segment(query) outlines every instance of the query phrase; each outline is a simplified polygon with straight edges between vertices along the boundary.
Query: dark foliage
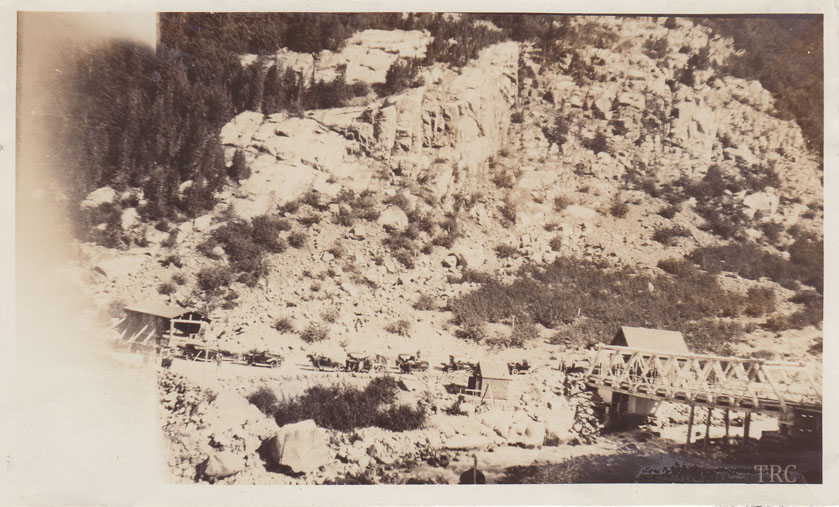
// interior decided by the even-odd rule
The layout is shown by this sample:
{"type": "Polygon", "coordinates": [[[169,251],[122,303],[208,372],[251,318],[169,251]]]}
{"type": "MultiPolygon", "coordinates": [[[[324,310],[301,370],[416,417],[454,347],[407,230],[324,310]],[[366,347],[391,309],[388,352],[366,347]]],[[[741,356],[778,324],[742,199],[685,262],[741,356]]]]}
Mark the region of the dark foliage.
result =
{"type": "Polygon", "coordinates": [[[232,281],[233,275],[229,268],[225,267],[213,267],[209,268],[205,268],[198,272],[197,279],[198,287],[205,292],[213,292],[228,286],[232,281]]]}
{"type": "Polygon", "coordinates": [[[668,43],[666,38],[662,38],[660,39],[648,39],[644,44],[644,48],[645,54],[651,58],[656,59],[660,59],[667,55],[668,43]]]}
{"type": "MultiPolygon", "coordinates": [[[[213,194],[225,182],[226,172],[222,148],[216,137],[219,129],[234,113],[226,81],[210,81],[204,73],[210,67],[225,75],[235,75],[241,68],[234,59],[220,56],[211,62],[188,62],[174,55],[154,54],[148,48],[127,42],[121,42],[69,57],[77,65],[68,67],[64,122],[59,122],[57,134],[65,169],[61,174],[74,202],[78,202],[92,189],[107,185],[120,189],[140,187],[149,203],[137,209],[143,217],[153,220],[181,215],[191,217],[208,210],[215,203],[213,194]],[[178,192],[179,186],[188,180],[193,183],[182,193],[178,192]]],[[[106,244],[109,238],[90,238],[106,244]]],[[[94,225],[81,216],[82,224],[94,225]]]]}
{"type": "Polygon", "coordinates": [[[273,325],[274,329],[281,333],[294,333],[294,326],[291,320],[287,317],[284,317],[277,320],[273,325]]]}
{"type": "Polygon", "coordinates": [[[422,78],[418,77],[419,63],[414,60],[396,60],[389,68],[386,74],[386,79],[385,83],[381,85],[378,91],[380,95],[384,96],[397,94],[408,88],[415,88],[424,85],[422,78]]]}
{"type": "Polygon", "coordinates": [[[163,283],[165,284],[161,284],[158,288],[158,292],[161,294],[165,295],[169,295],[175,293],[177,289],[174,284],[170,283],[163,283]]]}
{"type": "Polygon", "coordinates": [[[252,226],[252,238],[255,243],[274,253],[281,253],[286,249],[286,245],[284,241],[278,237],[279,233],[289,229],[290,225],[287,221],[272,215],[263,215],[252,218],[252,226]]]}
{"type": "Polygon", "coordinates": [[[609,209],[611,215],[617,218],[622,218],[626,216],[629,210],[628,204],[623,200],[620,197],[616,196],[613,201],[609,209]]]}
{"type": "Polygon", "coordinates": [[[776,108],[781,117],[795,120],[802,129],[810,149],[819,154],[823,152],[824,71],[823,17],[819,15],[797,15],[793,16],[731,17],[718,16],[700,19],[700,22],[711,26],[716,33],[733,38],[736,48],[743,51],[729,58],[723,70],[737,77],[759,80],[763,86],[777,97],[776,108]]]}
{"type": "Polygon", "coordinates": [[[684,237],[690,237],[690,232],[682,226],[674,226],[672,227],[660,228],[655,231],[653,235],[653,240],[668,246],[672,246],[676,244],[677,238],[684,237]]]}
{"type": "MultiPolygon", "coordinates": [[[[516,280],[508,284],[491,279],[472,292],[449,301],[449,309],[453,312],[455,323],[461,327],[459,335],[473,339],[481,339],[480,329],[484,322],[503,322],[515,316],[517,321],[525,322],[531,320],[550,328],[556,329],[575,324],[581,319],[588,318],[587,329],[597,332],[592,337],[606,340],[621,325],[683,330],[692,321],[715,317],[734,317],[741,314],[747,303],[747,298],[721,288],[714,277],[698,272],[688,277],[673,278],[668,275],[656,276],[635,273],[628,268],[612,268],[605,264],[566,258],[562,258],[544,267],[529,266],[524,268],[516,280]]],[[[727,335],[722,334],[713,339],[724,341],[727,335]]]]}
{"type": "Polygon", "coordinates": [[[748,289],[745,313],[749,316],[754,317],[774,312],[776,308],[776,297],[774,292],[771,288],[763,287],[753,287],[748,289]]]}
{"type": "Polygon", "coordinates": [[[427,311],[436,310],[437,308],[436,300],[433,297],[426,294],[422,294],[413,305],[413,309],[421,311],[427,311]]]}
{"type": "Polygon", "coordinates": [[[249,178],[251,174],[250,168],[247,165],[243,151],[237,149],[233,157],[231,166],[228,170],[228,176],[233,180],[238,182],[238,181],[249,178]]]}
{"type": "Polygon", "coordinates": [[[298,231],[290,233],[287,239],[289,245],[295,248],[299,249],[304,247],[308,238],[308,237],[305,233],[298,231]]]}
{"type": "Polygon", "coordinates": [[[788,260],[779,255],[764,250],[754,243],[737,243],[720,246],[699,248],[690,254],[690,259],[709,272],[730,271],[748,279],[757,280],[763,277],[769,278],[786,288],[797,289],[800,282],[814,287],[820,294],[823,290],[824,264],[823,240],[804,237],[797,239],[790,251],[790,259],[788,260]]]}
{"type": "Polygon", "coordinates": [[[694,263],[683,259],[665,259],[658,262],[657,266],[665,272],[681,277],[685,278],[699,276],[699,272],[694,263]]]}
{"type": "Polygon", "coordinates": [[[248,402],[255,406],[263,413],[269,416],[273,415],[276,411],[279,401],[274,392],[270,389],[264,386],[262,386],[256,391],[247,396],[248,402]]]}
{"type": "Polygon", "coordinates": [[[671,204],[660,209],[657,213],[661,216],[668,219],[673,219],[678,212],[680,211],[680,207],[677,205],[673,205],[671,204]]]}
{"type": "Polygon", "coordinates": [[[270,253],[281,253],[287,249],[286,242],[277,236],[287,227],[287,221],[272,215],[262,215],[253,218],[250,223],[240,220],[233,220],[213,231],[212,236],[200,249],[203,253],[212,255],[212,248],[217,245],[221,245],[225,250],[232,270],[239,275],[239,280],[253,287],[259,279],[267,273],[267,268],[264,257],[270,253]]]}
{"type": "Polygon", "coordinates": [[[421,427],[425,420],[425,410],[404,405],[392,405],[396,398],[396,393],[399,389],[397,381],[392,376],[376,377],[362,390],[351,386],[315,386],[308,388],[302,396],[280,401],[274,412],[276,421],[279,426],[312,418],[318,426],[343,431],[348,431],[363,427],[376,426],[395,431],[405,431],[421,427]]]}
{"type": "Polygon", "coordinates": [[[495,251],[498,258],[508,258],[515,257],[518,253],[518,249],[511,245],[504,244],[500,244],[495,247],[495,251]]]}
{"type": "Polygon", "coordinates": [[[550,144],[555,144],[561,148],[566,142],[569,129],[569,120],[560,114],[557,114],[554,119],[553,123],[547,127],[543,127],[542,130],[543,134],[550,144]]]}
{"type": "Polygon", "coordinates": [[[385,327],[385,331],[389,333],[394,334],[401,336],[409,336],[411,328],[411,322],[405,319],[401,319],[396,321],[392,322],[385,327]]]}
{"type": "Polygon", "coordinates": [[[604,132],[598,131],[593,139],[584,139],[582,143],[584,147],[590,150],[596,154],[609,151],[608,139],[604,132]]]}
{"type": "Polygon", "coordinates": [[[567,197],[563,196],[559,196],[554,199],[554,211],[561,212],[573,203],[573,201],[567,197]]]}
{"type": "Polygon", "coordinates": [[[328,339],[328,332],[326,328],[316,323],[311,323],[300,333],[300,337],[305,343],[310,343],[322,341],[328,339]]]}

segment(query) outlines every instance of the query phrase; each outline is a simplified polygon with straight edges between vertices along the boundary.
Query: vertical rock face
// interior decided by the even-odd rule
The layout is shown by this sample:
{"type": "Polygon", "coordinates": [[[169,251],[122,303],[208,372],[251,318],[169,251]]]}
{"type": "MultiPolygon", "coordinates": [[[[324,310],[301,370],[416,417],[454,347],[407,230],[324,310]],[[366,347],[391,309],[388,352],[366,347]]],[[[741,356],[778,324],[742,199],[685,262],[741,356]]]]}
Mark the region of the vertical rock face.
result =
{"type": "MultiPolygon", "coordinates": [[[[347,83],[384,83],[388,69],[398,58],[424,58],[427,45],[433,40],[427,32],[416,30],[409,31],[399,30],[379,30],[371,29],[358,32],[348,39],[339,53],[325,50],[316,55],[291,51],[284,48],[267,58],[267,66],[276,66],[282,71],[289,69],[299,74],[307,86],[314,77],[316,81],[331,81],[343,73],[347,83]]],[[[259,59],[256,55],[244,55],[239,59],[243,65],[251,65],[259,59]]]]}
{"type": "Polygon", "coordinates": [[[517,81],[518,44],[510,42],[485,48],[476,60],[458,71],[434,67],[425,73],[425,85],[409,90],[371,106],[365,116],[371,119],[372,128],[363,127],[364,123],[357,121],[351,125],[332,124],[333,128],[351,132],[369,151],[370,155],[386,161],[395,169],[415,172],[429,168],[431,158],[444,159],[457,165],[471,175],[481,175],[488,159],[506,146],[512,106],[516,103],[517,81]],[[373,139],[365,138],[372,133],[373,139]]]}
{"type": "MultiPolygon", "coordinates": [[[[509,42],[485,48],[476,59],[462,69],[454,70],[438,65],[424,72],[424,85],[378,101],[366,107],[349,107],[308,112],[305,118],[290,118],[278,113],[264,119],[259,113],[243,112],[224,127],[221,134],[229,164],[236,149],[243,149],[254,174],[243,186],[244,191],[253,193],[249,206],[253,208],[261,195],[272,190],[276,194],[264,202],[292,199],[305,191],[306,187],[330,175],[347,184],[351,181],[369,181],[372,173],[368,163],[360,163],[362,157],[367,156],[383,162],[402,174],[418,176],[421,171],[431,171],[430,186],[439,196],[453,190],[455,168],[470,176],[481,176],[489,159],[506,146],[512,106],[516,103],[519,47],[517,43],[509,42]],[[301,183],[291,186],[286,184],[289,180],[301,183]]],[[[262,205],[250,211],[240,210],[249,215],[260,212],[262,205]]]]}
{"type": "Polygon", "coordinates": [[[716,141],[717,130],[716,121],[713,110],[706,104],[701,97],[693,93],[692,89],[684,87],[679,89],[673,98],[671,129],[670,134],[671,140],[693,156],[705,162],[711,161],[713,148],[716,141]]]}

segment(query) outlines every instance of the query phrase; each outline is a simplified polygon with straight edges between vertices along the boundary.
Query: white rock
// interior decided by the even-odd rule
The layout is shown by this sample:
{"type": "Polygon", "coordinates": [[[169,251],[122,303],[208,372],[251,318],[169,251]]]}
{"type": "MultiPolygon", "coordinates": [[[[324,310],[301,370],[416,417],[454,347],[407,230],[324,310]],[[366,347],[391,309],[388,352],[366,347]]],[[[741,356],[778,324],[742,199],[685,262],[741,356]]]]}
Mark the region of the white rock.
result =
{"type": "Polygon", "coordinates": [[[380,215],[377,221],[378,224],[391,229],[402,230],[408,227],[409,223],[408,217],[402,209],[396,206],[390,205],[380,215]]]}
{"type": "Polygon", "coordinates": [[[121,226],[123,230],[129,230],[135,227],[140,224],[139,215],[135,208],[128,208],[123,210],[121,214],[121,226]]]}
{"type": "Polygon", "coordinates": [[[105,204],[109,204],[114,203],[117,198],[117,193],[113,188],[106,186],[95,190],[88,194],[79,206],[83,209],[95,208],[105,204]]]}
{"type": "Polygon", "coordinates": [[[474,244],[463,238],[459,238],[452,247],[451,252],[459,258],[465,266],[471,269],[476,269],[485,263],[487,259],[487,252],[481,244],[474,244]]]}
{"type": "Polygon", "coordinates": [[[585,221],[593,218],[597,215],[597,211],[593,209],[578,205],[571,205],[563,210],[563,214],[567,216],[572,217],[585,221]]]}
{"type": "Polygon", "coordinates": [[[125,255],[101,261],[96,265],[94,269],[107,277],[111,279],[121,278],[138,271],[146,261],[148,257],[141,255],[125,255]]]}
{"type": "Polygon", "coordinates": [[[490,446],[492,442],[488,437],[481,435],[469,434],[467,435],[456,435],[447,439],[444,445],[444,448],[450,450],[474,450],[472,449],[485,450],[490,446]]]}
{"type": "Polygon", "coordinates": [[[780,198],[771,187],[763,191],[754,193],[746,196],[743,200],[743,204],[745,207],[744,212],[750,219],[754,218],[756,212],[761,211],[764,216],[771,216],[775,214],[778,208],[780,202],[780,198]]]}
{"type": "Polygon", "coordinates": [[[244,468],[244,462],[242,458],[230,452],[218,452],[212,454],[203,462],[199,465],[199,469],[204,477],[214,480],[220,479],[234,475],[239,472],[244,468]]]}
{"type": "Polygon", "coordinates": [[[457,256],[451,254],[446,256],[442,262],[442,266],[449,268],[453,268],[457,266],[457,256]]]}
{"type": "Polygon", "coordinates": [[[328,463],[331,459],[326,443],[326,435],[323,429],[317,427],[313,420],[307,420],[296,423],[285,425],[266,443],[267,455],[270,462],[275,465],[287,466],[294,472],[309,473],[328,463]]]}

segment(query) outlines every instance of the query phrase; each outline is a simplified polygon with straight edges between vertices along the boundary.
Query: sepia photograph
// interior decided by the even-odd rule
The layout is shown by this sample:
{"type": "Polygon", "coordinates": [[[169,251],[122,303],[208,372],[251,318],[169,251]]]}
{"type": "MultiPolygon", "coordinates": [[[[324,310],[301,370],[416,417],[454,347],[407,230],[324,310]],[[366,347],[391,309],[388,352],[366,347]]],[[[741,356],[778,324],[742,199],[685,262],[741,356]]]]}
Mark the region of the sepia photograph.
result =
{"type": "MultiPolygon", "coordinates": [[[[823,436],[825,169],[825,15],[821,13],[735,14],[581,14],[513,12],[17,12],[14,216],[15,338],[11,359],[21,417],[31,444],[11,438],[7,468],[26,478],[12,486],[27,490],[48,476],[64,492],[80,488],[73,476],[113,477],[114,494],[141,498],[146,476],[158,484],[229,490],[221,486],[672,484],[822,485],[829,483],[823,436]]],[[[24,504],[73,502],[75,497],[11,497],[24,504]]]]}

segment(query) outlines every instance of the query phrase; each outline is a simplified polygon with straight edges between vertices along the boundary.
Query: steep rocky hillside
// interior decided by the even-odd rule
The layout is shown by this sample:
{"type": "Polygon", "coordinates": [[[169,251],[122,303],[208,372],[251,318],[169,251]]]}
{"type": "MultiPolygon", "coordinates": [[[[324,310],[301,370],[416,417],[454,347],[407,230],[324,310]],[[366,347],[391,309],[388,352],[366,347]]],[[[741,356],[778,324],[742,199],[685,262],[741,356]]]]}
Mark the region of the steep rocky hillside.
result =
{"type": "MultiPolygon", "coordinates": [[[[687,19],[571,18],[572,28],[601,36],[596,44],[569,39],[555,62],[538,45],[508,41],[487,47],[461,68],[442,63],[420,68],[396,94],[357,96],[348,106],[300,113],[245,111],[219,130],[226,164],[246,176],[223,188],[212,211],[184,223],[146,222],[137,212],[145,197],[136,190],[97,189],[83,207],[118,206],[119,227],[137,245],[125,251],[81,244],[90,288],[103,310],[142,299],[202,307],[214,319],[214,334],[230,348],[370,350],[520,354],[495,345],[523,346],[537,355],[556,345],[605,341],[621,313],[599,303],[629,308],[629,324],[679,328],[698,350],[804,359],[821,348],[821,287],[816,282],[823,225],[822,166],[818,156],[808,151],[799,126],[776,115],[774,98],[759,83],[726,75],[721,67],[735,51],[732,42],[687,19]],[[531,293],[557,296],[554,302],[515,296],[518,284],[533,283],[531,293]],[[483,293],[513,297],[506,312],[491,309],[505,303],[479,299],[483,293]],[[558,259],[567,263],[559,275],[539,271],[558,259]],[[315,330],[325,331],[326,341],[303,343],[315,330]],[[634,311],[635,304],[657,305],[654,310],[634,311]]],[[[342,50],[311,56],[284,50],[270,57],[243,56],[240,64],[276,66],[325,79],[343,74],[349,83],[383,85],[400,58],[421,57],[430,39],[423,31],[366,31],[355,34],[342,50]]]]}

